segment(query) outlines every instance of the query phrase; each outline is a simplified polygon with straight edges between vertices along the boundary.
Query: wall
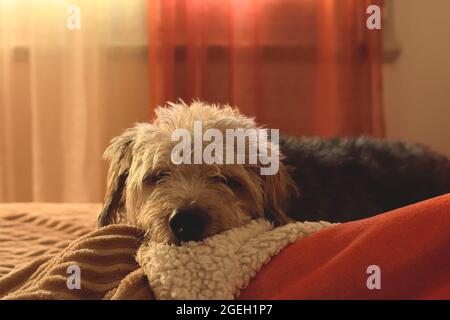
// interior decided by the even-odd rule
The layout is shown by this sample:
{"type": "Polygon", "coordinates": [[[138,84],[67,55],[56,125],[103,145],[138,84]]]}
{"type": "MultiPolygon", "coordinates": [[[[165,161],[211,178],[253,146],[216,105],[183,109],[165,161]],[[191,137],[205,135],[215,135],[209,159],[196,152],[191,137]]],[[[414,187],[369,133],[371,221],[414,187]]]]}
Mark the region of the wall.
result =
{"type": "Polygon", "coordinates": [[[401,47],[401,54],[395,62],[384,65],[384,97],[387,132],[388,138],[425,143],[433,148],[450,156],[450,21],[449,17],[450,7],[450,0],[394,0],[394,9],[393,14],[396,34],[401,47]]]}

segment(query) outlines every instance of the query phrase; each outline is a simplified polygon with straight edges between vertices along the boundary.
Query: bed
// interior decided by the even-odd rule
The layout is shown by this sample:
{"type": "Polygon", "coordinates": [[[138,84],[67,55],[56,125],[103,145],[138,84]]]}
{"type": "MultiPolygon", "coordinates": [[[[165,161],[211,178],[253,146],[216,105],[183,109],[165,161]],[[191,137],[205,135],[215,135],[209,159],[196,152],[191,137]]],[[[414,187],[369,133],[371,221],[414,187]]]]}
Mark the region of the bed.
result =
{"type": "MultiPolygon", "coordinates": [[[[240,292],[236,299],[450,299],[450,193],[375,217],[329,227],[290,245],[272,258],[240,292]]],[[[141,232],[131,226],[119,225],[96,229],[96,216],[100,209],[101,204],[70,204],[13,203],[0,205],[0,299],[155,299],[152,288],[141,267],[136,261],[135,256],[143,237],[141,232]],[[69,265],[79,265],[83,271],[83,284],[81,290],[68,290],[69,265]]]]}

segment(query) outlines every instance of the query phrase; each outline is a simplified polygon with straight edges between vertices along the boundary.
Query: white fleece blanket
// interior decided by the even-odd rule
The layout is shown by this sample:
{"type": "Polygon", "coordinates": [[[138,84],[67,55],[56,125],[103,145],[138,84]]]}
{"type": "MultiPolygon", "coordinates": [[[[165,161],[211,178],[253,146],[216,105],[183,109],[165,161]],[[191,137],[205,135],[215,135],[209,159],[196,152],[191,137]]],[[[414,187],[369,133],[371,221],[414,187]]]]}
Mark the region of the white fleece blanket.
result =
{"type": "Polygon", "coordinates": [[[171,245],[149,242],[141,246],[137,254],[137,261],[142,266],[157,299],[234,299],[264,265],[287,245],[333,224],[326,222],[298,222],[275,228],[267,221],[261,219],[252,221],[246,225],[218,234],[199,242],[190,242],[180,246],[171,245]]]}

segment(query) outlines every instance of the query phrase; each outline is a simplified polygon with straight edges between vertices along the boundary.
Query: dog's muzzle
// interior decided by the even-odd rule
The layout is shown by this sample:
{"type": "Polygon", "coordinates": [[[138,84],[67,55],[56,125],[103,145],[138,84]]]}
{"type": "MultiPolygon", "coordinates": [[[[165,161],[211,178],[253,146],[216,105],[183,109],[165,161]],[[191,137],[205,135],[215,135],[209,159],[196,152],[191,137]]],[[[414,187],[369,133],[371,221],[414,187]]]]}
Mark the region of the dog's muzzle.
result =
{"type": "Polygon", "coordinates": [[[188,208],[184,209],[176,209],[170,217],[169,222],[170,228],[172,232],[179,241],[198,241],[203,239],[203,234],[206,228],[207,220],[207,213],[200,208],[188,208]]]}

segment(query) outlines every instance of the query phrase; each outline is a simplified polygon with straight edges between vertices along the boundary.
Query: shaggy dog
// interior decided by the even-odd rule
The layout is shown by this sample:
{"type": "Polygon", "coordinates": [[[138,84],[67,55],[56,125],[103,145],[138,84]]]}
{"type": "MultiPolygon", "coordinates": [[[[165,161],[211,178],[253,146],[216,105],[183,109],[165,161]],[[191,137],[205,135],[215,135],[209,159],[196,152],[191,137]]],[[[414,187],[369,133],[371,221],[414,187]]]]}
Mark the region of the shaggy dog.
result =
{"type": "MultiPolygon", "coordinates": [[[[375,140],[368,138],[322,140],[315,138],[294,138],[282,137],[279,143],[281,161],[277,173],[272,175],[260,175],[261,163],[227,164],[174,164],[170,157],[177,142],[171,139],[174,130],[181,128],[193,131],[194,121],[201,121],[204,128],[213,128],[224,132],[228,129],[257,129],[255,121],[240,114],[238,110],[227,106],[208,105],[196,102],[189,106],[183,103],[175,104],[156,110],[156,117],[153,123],[138,124],[113,140],[105,153],[105,158],[110,161],[105,206],[99,216],[99,225],[104,226],[112,223],[127,222],[144,229],[153,241],[178,244],[184,241],[197,241],[228,229],[242,225],[253,218],[264,217],[278,225],[294,220],[308,220],[347,221],[373,215],[441,194],[450,192],[450,164],[448,159],[421,146],[375,140]]],[[[271,153],[278,153],[278,146],[270,140],[266,148],[271,153]]]]}

